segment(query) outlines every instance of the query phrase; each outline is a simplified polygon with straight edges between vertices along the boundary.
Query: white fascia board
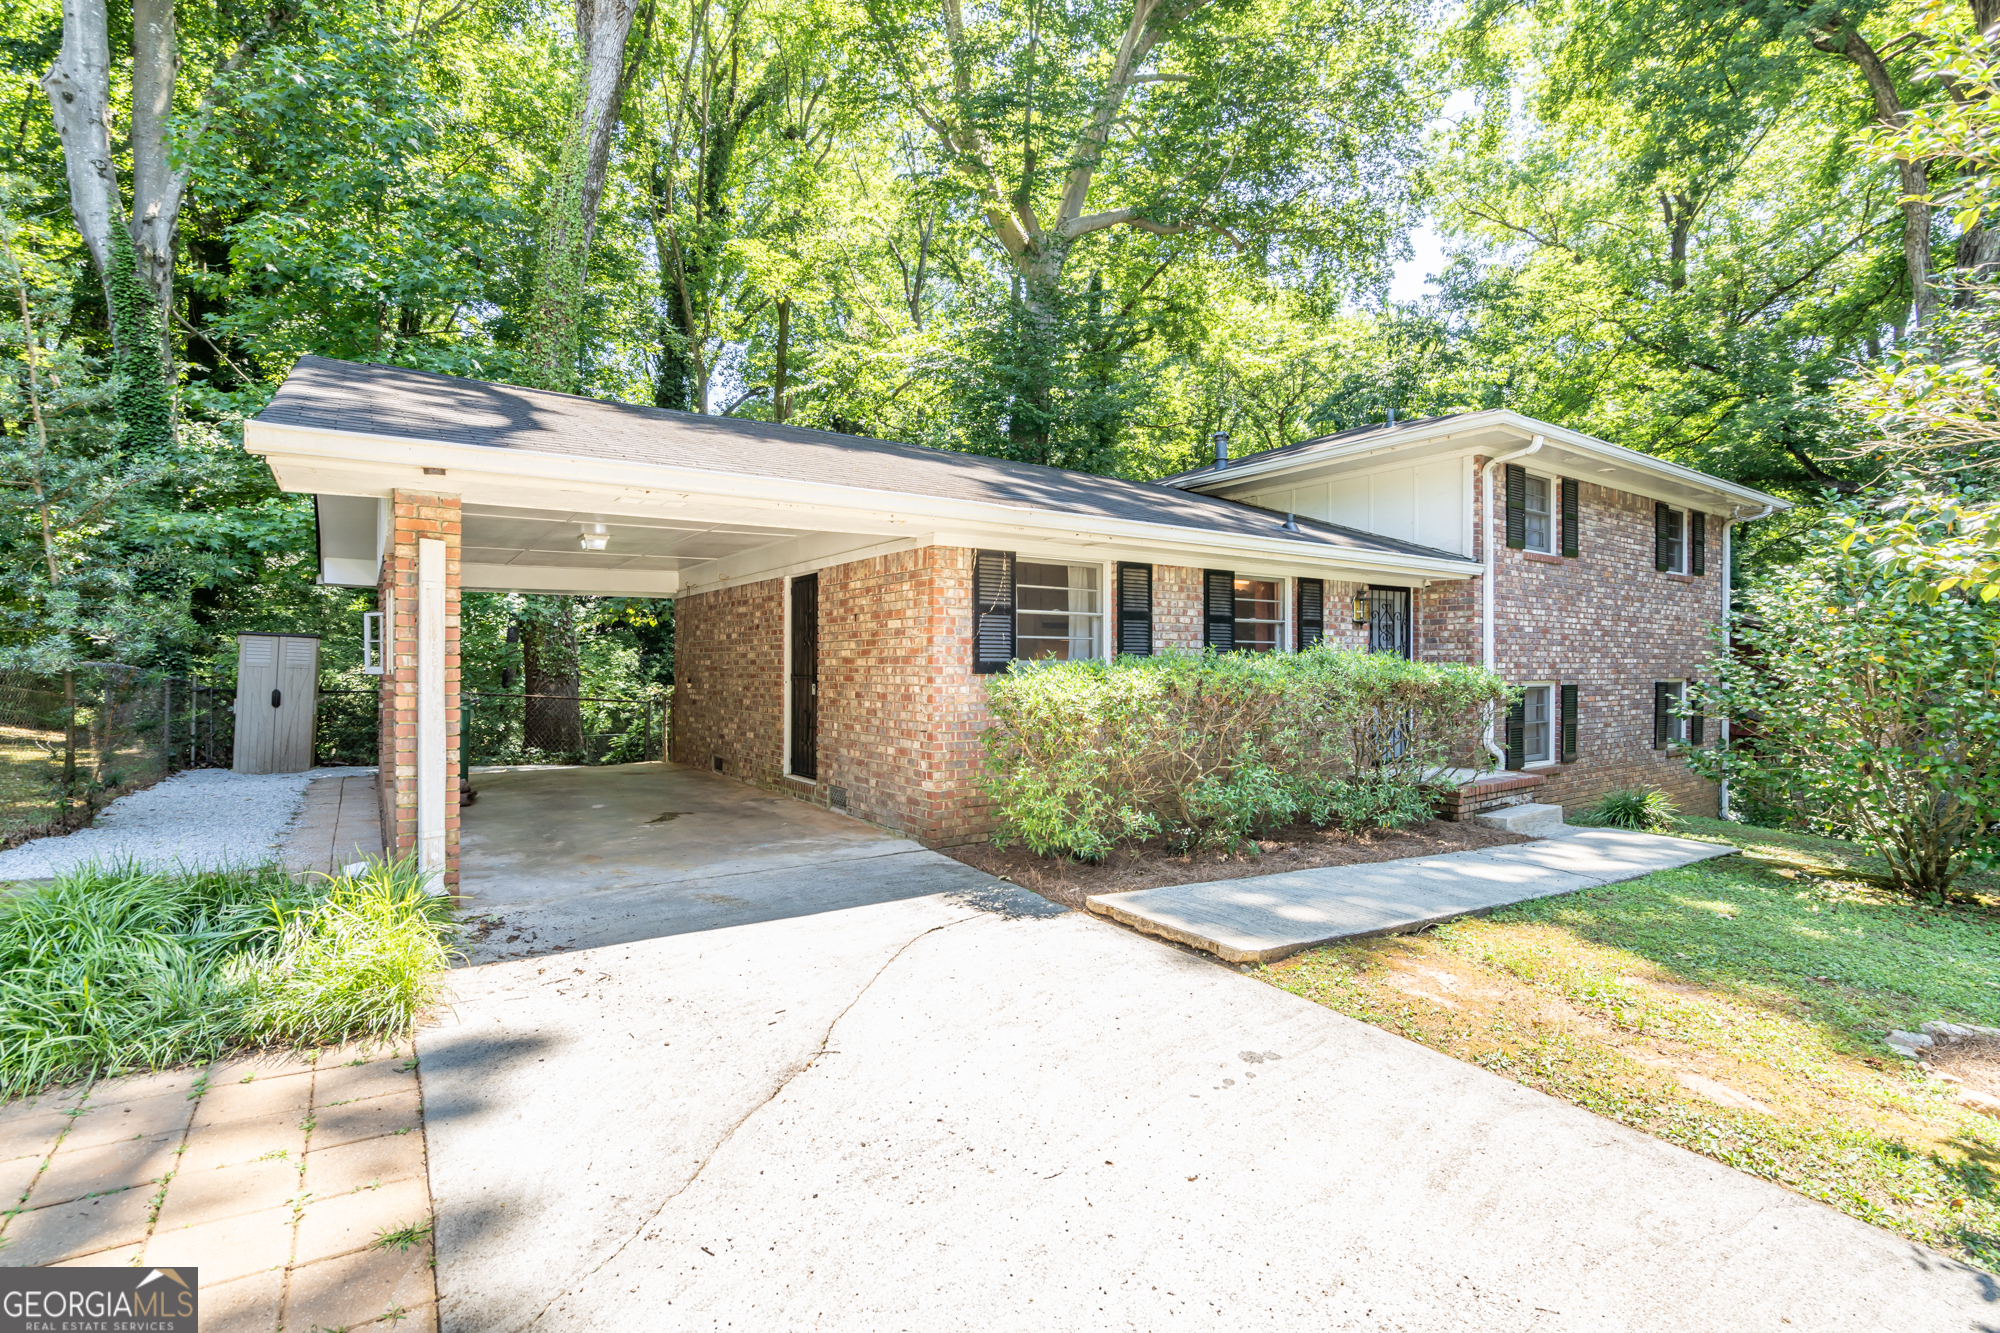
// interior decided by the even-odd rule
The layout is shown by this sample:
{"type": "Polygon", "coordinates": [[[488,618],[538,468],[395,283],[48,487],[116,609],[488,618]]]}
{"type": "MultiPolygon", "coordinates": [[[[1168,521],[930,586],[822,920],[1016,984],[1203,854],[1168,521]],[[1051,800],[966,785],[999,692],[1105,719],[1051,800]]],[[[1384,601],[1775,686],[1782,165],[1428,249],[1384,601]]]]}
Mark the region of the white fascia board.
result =
{"type": "MultiPolygon", "coordinates": [[[[1526,441],[1540,434],[1547,442],[1683,486],[1709,491],[1739,505],[1771,506],[1775,512],[1790,509],[1793,503],[1763,492],[1563,427],[1528,418],[1507,408],[1450,418],[1428,431],[1362,439],[1257,462],[1232,463],[1221,475],[1204,472],[1161,483],[1193,491],[1213,491],[1247,481],[1348,460],[1387,455],[1414,446],[1506,429],[1526,441]]],[[[1620,485],[1615,488],[1671,502],[1687,503],[1688,496],[1675,492],[1654,494],[1643,486],[1620,485]]]]}
{"type": "Polygon", "coordinates": [[[678,595],[682,587],[680,573],[671,571],[604,569],[526,564],[494,564],[462,562],[460,570],[460,588],[467,591],[555,593],[572,595],[670,598],[678,595]]]}
{"type": "Polygon", "coordinates": [[[1476,563],[1462,558],[1307,547],[1286,538],[1223,534],[1195,527],[1076,515],[1066,512],[730,473],[371,435],[355,432],[246,422],[245,449],[266,458],[283,489],[382,496],[399,487],[459,495],[464,502],[578,509],[597,507],[606,500],[638,497],[637,510],[643,510],[643,492],[657,492],[669,504],[713,496],[737,510],[766,512],[775,527],[807,527],[901,538],[926,528],[959,530],[976,537],[967,544],[990,546],[1030,538],[1116,547],[1135,546],[1175,551],[1195,564],[1212,556],[1225,563],[1251,555],[1293,563],[1338,564],[1384,574],[1461,579],[1479,571],[1476,563]],[[424,467],[444,467],[444,476],[425,475],[424,467]]]}
{"type": "Polygon", "coordinates": [[[320,584],[330,586],[374,588],[378,586],[378,563],[370,560],[333,557],[322,557],[320,584]]]}

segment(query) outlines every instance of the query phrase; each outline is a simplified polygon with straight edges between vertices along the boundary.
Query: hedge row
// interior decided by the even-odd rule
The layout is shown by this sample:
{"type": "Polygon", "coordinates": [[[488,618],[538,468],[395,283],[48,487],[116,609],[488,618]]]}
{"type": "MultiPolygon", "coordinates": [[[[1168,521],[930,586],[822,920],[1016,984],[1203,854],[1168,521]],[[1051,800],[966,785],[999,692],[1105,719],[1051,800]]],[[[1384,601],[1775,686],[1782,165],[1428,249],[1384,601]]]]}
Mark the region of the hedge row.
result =
{"type": "Polygon", "coordinates": [[[1265,830],[1301,819],[1319,825],[1395,827],[1426,819],[1436,771],[1471,752],[1491,710],[1511,695],[1498,677],[1477,667],[1415,663],[1392,656],[1319,646],[1297,654],[1175,653],[1101,661],[1018,663],[988,684],[994,726],[986,733],[985,789],[999,801],[1001,840],[1018,839],[1035,852],[1099,860],[1118,843],[1158,838],[1177,848],[1235,845],[1265,830]]]}

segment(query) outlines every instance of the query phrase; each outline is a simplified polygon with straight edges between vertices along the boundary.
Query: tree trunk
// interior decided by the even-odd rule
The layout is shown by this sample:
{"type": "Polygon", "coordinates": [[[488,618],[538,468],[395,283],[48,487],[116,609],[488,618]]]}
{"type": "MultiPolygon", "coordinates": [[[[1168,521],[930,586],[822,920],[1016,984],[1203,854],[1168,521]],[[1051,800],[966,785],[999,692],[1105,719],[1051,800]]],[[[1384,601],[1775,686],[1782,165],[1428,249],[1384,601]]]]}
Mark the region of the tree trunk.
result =
{"type": "Polygon", "coordinates": [[[173,233],[184,187],[184,175],[170,168],[166,130],[178,63],[177,36],[171,0],[138,0],[134,3],[132,148],[136,215],[128,224],[111,149],[109,34],[104,0],[64,0],[62,41],[56,58],[42,81],[63,150],[73,218],[99,272],[104,289],[119,382],[114,399],[127,446],[143,450],[172,442],[171,357],[163,314],[171,302],[173,233]]]}
{"type": "Polygon", "coordinates": [[[540,387],[573,393],[579,386],[582,311],[590,247],[605,181],[611,137],[620,116],[629,70],[624,53],[636,10],[635,0],[578,0],[576,18],[580,49],[574,107],[544,210],[537,269],[530,303],[527,380],[540,387]]]}
{"type": "Polygon", "coordinates": [[[535,596],[528,599],[528,612],[521,624],[524,678],[524,746],[550,756],[581,756],[583,748],[580,702],[580,671],[575,600],[566,596],[535,596]]]}
{"type": "Polygon", "coordinates": [[[791,299],[787,296],[777,303],[778,322],[772,392],[773,421],[784,423],[789,417],[788,362],[790,331],[791,299]]]}

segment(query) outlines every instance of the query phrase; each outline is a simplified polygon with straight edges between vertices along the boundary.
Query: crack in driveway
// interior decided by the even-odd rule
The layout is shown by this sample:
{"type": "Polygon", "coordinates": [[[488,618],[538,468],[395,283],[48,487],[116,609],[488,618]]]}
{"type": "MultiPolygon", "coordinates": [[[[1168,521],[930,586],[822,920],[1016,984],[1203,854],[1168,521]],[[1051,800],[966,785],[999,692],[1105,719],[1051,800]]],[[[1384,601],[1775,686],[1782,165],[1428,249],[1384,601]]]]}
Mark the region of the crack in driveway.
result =
{"type": "Polygon", "coordinates": [[[829,1053],[830,1038],[840,1023],[883,976],[911,947],[930,935],[985,915],[979,911],[925,929],[901,944],[830,1021],[812,1054],[781,1077],[768,1095],[749,1109],[707,1152],[686,1180],[665,1197],[633,1232],[573,1282],[551,1297],[521,1329],[533,1328],[557,1303],[580,1290],[585,1282],[617,1258],[649,1229],[674,1201],[692,1187],[750,1119],[777,1099],[794,1080],[812,1067],[821,1056],[829,1053]]]}

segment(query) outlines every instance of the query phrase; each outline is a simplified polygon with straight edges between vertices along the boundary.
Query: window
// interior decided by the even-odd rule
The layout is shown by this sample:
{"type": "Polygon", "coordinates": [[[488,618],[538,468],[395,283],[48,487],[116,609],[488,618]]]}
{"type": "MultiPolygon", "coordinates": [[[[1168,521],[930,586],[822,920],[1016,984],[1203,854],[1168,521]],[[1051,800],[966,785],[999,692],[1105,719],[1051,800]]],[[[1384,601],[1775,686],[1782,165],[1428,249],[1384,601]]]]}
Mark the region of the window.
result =
{"type": "Polygon", "coordinates": [[[1524,691],[1522,706],[1522,759],[1525,764],[1547,763],[1554,759],[1551,703],[1552,685],[1529,685],[1524,691]]]}
{"type": "Polygon", "coordinates": [[[1234,581],[1234,647],[1240,651],[1273,652],[1279,647],[1281,626],[1279,581],[1238,577],[1234,581]]]}
{"type": "Polygon", "coordinates": [[[1551,481],[1546,477],[1528,476],[1524,480],[1525,550],[1552,554],[1552,531],[1551,481]]]}
{"type": "Polygon", "coordinates": [[[1656,507],[1656,568],[1664,572],[1686,574],[1688,569],[1688,528],[1686,512],[1659,503],[1656,507]]]}
{"type": "Polygon", "coordinates": [[[1033,563],[1023,560],[1016,565],[1016,658],[1031,660],[1080,660],[1101,657],[1102,613],[1099,566],[1033,563]]]}
{"type": "Polygon", "coordinates": [[[1654,747],[1663,749],[1671,745],[1685,744],[1688,739],[1688,719],[1679,713],[1686,701],[1686,680],[1656,682],[1654,686],[1654,747]]]}

